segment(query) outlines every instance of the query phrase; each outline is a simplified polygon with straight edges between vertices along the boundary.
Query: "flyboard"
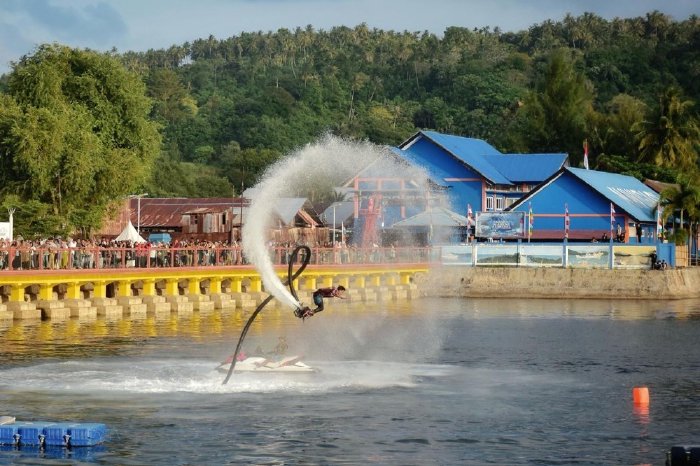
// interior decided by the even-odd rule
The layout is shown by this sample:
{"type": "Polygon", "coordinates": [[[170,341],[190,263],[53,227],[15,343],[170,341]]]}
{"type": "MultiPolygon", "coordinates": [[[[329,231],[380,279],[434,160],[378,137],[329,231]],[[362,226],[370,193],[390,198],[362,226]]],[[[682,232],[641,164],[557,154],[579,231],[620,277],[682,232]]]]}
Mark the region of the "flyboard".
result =
{"type": "MultiPolygon", "coordinates": [[[[292,252],[289,258],[288,265],[288,275],[284,285],[289,287],[291,293],[298,302],[298,297],[294,288],[294,281],[303,271],[309,263],[311,256],[311,249],[307,246],[298,246],[292,252]],[[305,251],[299,269],[293,272],[293,268],[299,254],[300,249],[305,251]]],[[[231,361],[228,365],[227,374],[222,384],[226,384],[238,366],[238,361],[244,339],[255,318],[274,297],[273,295],[270,295],[257,307],[243,328],[233,355],[230,357],[231,361]]]]}
{"type": "MultiPolygon", "coordinates": [[[[300,356],[294,356],[286,357],[280,360],[275,361],[264,357],[256,357],[254,356],[238,361],[235,367],[235,372],[273,373],[305,373],[316,372],[316,369],[300,361],[300,356]]],[[[218,372],[228,373],[231,365],[230,360],[221,364],[216,368],[218,372]]]]}

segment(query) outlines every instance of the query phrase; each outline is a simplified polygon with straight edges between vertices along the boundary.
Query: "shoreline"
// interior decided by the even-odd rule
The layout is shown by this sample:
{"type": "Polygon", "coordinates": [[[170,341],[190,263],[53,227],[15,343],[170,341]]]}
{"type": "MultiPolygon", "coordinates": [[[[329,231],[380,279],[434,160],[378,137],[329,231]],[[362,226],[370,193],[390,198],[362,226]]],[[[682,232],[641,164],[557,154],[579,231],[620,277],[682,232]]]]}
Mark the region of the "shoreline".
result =
{"type": "Polygon", "coordinates": [[[415,277],[415,281],[422,296],[431,297],[530,298],[571,299],[569,298],[610,299],[674,300],[679,299],[700,298],[700,268],[682,268],[663,270],[589,269],[486,267],[454,266],[433,267],[425,274],[420,274],[415,277]]]}

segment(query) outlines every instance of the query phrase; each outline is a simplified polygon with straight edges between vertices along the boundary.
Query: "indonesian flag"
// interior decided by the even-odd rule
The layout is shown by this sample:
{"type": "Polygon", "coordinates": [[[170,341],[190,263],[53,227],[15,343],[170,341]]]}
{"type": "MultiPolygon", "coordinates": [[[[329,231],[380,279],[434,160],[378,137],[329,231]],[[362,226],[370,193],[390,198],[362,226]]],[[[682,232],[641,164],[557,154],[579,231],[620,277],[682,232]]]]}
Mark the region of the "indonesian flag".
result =
{"type": "Polygon", "coordinates": [[[568,204],[565,204],[565,238],[569,239],[568,238],[570,229],[570,217],[569,215],[568,204]]]}
{"type": "Polygon", "coordinates": [[[610,225],[611,239],[613,234],[615,225],[615,214],[616,214],[614,206],[612,202],[610,204],[610,225]]]}
{"type": "Polygon", "coordinates": [[[583,143],[584,157],[584,159],[583,160],[585,169],[587,170],[589,169],[588,154],[588,142],[586,138],[583,143]]]}

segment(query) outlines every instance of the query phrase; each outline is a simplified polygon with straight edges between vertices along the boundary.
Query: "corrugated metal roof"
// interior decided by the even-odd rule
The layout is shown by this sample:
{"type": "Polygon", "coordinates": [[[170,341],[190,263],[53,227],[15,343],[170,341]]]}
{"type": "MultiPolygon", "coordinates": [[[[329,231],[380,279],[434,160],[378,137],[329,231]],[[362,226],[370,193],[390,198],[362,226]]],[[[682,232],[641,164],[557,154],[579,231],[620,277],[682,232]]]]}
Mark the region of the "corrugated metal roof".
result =
{"type": "Polygon", "coordinates": [[[354,201],[345,201],[343,202],[336,202],[332,204],[327,208],[326,208],[322,214],[322,219],[326,225],[333,225],[334,209],[335,207],[335,222],[337,226],[354,216],[354,201]]]}
{"type": "Polygon", "coordinates": [[[421,131],[421,133],[438,144],[456,154],[459,153],[467,155],[491,155],[502,154],[497,149],[483,140],[479,139],[441,133],[433,131],[421,131]]]}
{"type": "Polygon", "coordinates": [[[281,198],[276,200],[274,208],[275,213],[280,217],[284,224],[290,224],[294,219],[297,214],[303,207],[307,200],[306,198],[281,198]]]}
{"type": "MultiPolygon", "coordinates": [[[[401,145],[399,149],[394,149],[394,153],[398,154],[412,163],[421,163],[421,159],[417,152],[414,143],[422,137],[427,138],[467,166],[479,173],[493,184],[502,185],[511,185],[517,183],[539,183],[555,173],[565,165],[569,155],[564,153],[542,154],[503,154],[483,140],[439,133],[432,131],[421,131],[401,145]]],[[[439,184],[444,184],[444,181],[432,180],[439,184]]]]}
{"type": "Polygon", "coordinates": [[[488,155],[484,156],[485,159],[510,181],[516,183],[537,183],[541,182],[562,168],[568,159],[568,155],[564,153],[557,153],[555,154],[510,154],[488,155]]]}
{"type": "Polygon", "coordinates": [[[468,218],[442,207],[437,207],[422,212],[414,216],[395,223],[392,227],[423,227],[427,226],[444,227],[466,227],[469,223],[468,218]]]}
{"type": "Polygon", "coordinates": [[[656,222],[655,209],[658,203],[659,195],[649,187],[634,177],[625,175],[569,167],[565,169],[597,191],[621,209],[637,220],[645,222],[656,222]]]}
{"type": "Polygon", "coordinates": [[[653,180],[648,179],[644,181],[644,184],[648,186],[656,192],[660,194],[663,190],[671,188],[675,188],[676,190],[680,190],[680,185],[676,183],[669,183],[653,180]]]}
{"type": "MultiPolygon", "coordinates": [[[[155,227],[181,227],[181,220],[183,215],[190,214],[219,213],[233,209],[233,224],[240,223],[241,206],[243,206],[243,217],[244,221],[248,214],[249,200],[244,198],[142,198],[140,208],[140,223],[137,218],[137,203],[136,199],[131,200],[132,221],[139,223],[142,228],[155,227]]],[[[284,224],[290,224],[308,201],[304,198],[283,198],[276,201],[274,208],[274,212],[284,224]]],[[[314,212],[310,210],[309,217],[312,223],[318,223],[314,212]]]]}
{"type": "Polygon", "coordinates": [[[139,224],[142,228],[147,227],[177,227],[181,226],[181,219],[183,214],[202,208],[222,211],[232,207],[235,213],[239,212],[241,205],[248,207],[248,200],[243,198],[141,198],[140,203],[140,219],[136,218],[138,214],[138,199],[131,199],[130,206],[132,214],[132,222],[139,224]]]}
{"type": "MultiPolygon", "coordinates": [[[[391,151],[402,159],[414,165],[420,166],[424,166],[424,163],[418,158],[414,156],[414,154],[409,151],[404,151],[399,148],[395,147],[390,147],[391,151]]],[[[443,179],[434,175],[430,171],[430,167],[424,167],[429,180],[439,186],[447,187],[448,185],[443,179]]]]}
{"type": "MultiPolygon", "coordinates": [[[[485,156],[492,155],[502,155],[499,151],[485,141],[477,139],[439,133],[432,131],[421,131],[420,133],[444,149],[458,159],[481,174],[494,184],[507,185],[513,184],[490,163],[486,160],[485,156]]],[[[403,151],[411,153],[412,144],[408,143],[400,147],[408,147],[403,151]]]]}
{"type": "Polygon", "coordinates": [[[198,214],[217,213],[221,213],[230,210],[232,206],[216,206],[212,207],[201,207],[190,210],[183,212],[183,214],[198,214]]]}

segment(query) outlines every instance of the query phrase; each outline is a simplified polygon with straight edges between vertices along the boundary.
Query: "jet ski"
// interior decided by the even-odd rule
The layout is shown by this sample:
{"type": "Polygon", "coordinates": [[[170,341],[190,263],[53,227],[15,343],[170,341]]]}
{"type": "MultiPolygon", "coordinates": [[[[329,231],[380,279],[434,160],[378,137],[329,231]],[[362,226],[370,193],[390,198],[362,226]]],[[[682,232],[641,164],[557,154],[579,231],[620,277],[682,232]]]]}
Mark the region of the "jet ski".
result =
{"type": "MultiPolygon", "coordinates": [[[[292,373],[304,373],[315,372],[316,369],[300,361],[300,356],[292,356],[286,357],[280,360],[273,360],[263,357],[253,356],[237,361],[233,372],[259,372],[292,373]]],[[[228,373],[231,363],[230,359],[219,365],[216,370],[223,373],[228,373]]]]}

